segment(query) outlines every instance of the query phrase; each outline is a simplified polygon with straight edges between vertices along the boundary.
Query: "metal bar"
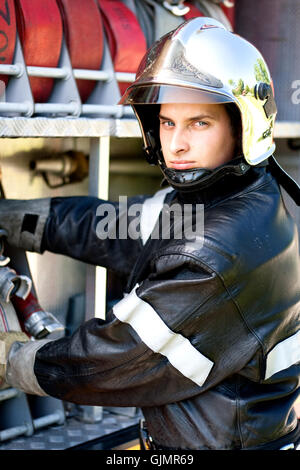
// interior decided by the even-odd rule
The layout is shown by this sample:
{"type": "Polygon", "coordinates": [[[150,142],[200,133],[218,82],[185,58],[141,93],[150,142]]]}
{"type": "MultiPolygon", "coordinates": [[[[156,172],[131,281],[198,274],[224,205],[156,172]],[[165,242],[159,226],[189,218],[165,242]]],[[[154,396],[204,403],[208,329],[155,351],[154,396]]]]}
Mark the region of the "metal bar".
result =
{"type": "Polygon", "coordinates": [[[38,430],[42,428],[56,423],[61,424],[63,424],[64,420],[64,416],[62,412],[58,411],[57,412],[44,416],[37,418],[33,420],[33,425],[35,430],[38,430]]]}
{"type": "Polygon", "coordinates": [[[132,110],[131,106],[122,106],[122,115],[125,116],[135,116],[134,113],[133,108],[132,110]]]}
{"type": "Polygon", "coordinates": [[[19,392],[17,389],[13,388],[9,388],[0,391],[0,402],[8,399],[13,398],[17,396],[19,392]]]}
{"type": "MultiPolygon", "coordinates": [[[[90,144],[89,171],[89,194],[103,200],[107,200],[109,195],[109,173],[110,151],[110,136],[101,136],[103,137],[91,139],[90,144]]],[[[87,265],[86,274],[86,320],[92,317],[105,319],[106,311],[107,270],[103,267],[97,266],[87,265]]],[[[100,414],[102,419],[102,407],[94,406],[85,415],[85,419],[89,415],[90,419],[98,420],[100,414]]]]}
{"type": "Polygon", "coordinates": [[[69,103],[36,103],[35,106],[35,113],[48,114],[55,113],[53,114],[62,113],[73,114],[77,114],[78,112],[79,103],[73,102],[69,103]]]}
{"type": "Polygon", "coordinates": [[[113,79],[113,74],[103,70],[97,70],[77,69],[73,69],[73,73],[75,78],[78,79],[94,80],[101,81],[107,81],[113,79]]]}
{"type": "Polygon", "coordinates": [[[26,66],[27,70],[28,76],[41,77],[51,78],[64,79],[68,77],[71,72],[70,70],[65,67],[58,68],[46,67],[30,66],[26,66]]]}
{"type": "Polygon", "coordinates": [[[99,154],[100,158],[98,164],[97,186],[96,191],[99,198],[107,200],[109,195],[109,172],[110,150],[110,136],[100,137],[100,143],[99,154]]]}
{"type": "MultiPolygon", "coordinates": [[[[129,106],[113,105],[103,105],[85,104],[81,106],[81,114],[80,111],[80,103],[74,102],[69,103],[35,103],[34,108],[34,112],[40,114],[57,114],[61,113],[66,114],[70,114],[78,116],[82,114],[86,115],[91,114],[95,114],[113,116],[117,118],[121,118],[124,116],[134,116],[133,110],[129,106]]],[[[6,102],[0,102],[0,113],[9,113],[28,114],[32,112],[32,104],[27,102],[22,103],[6,102]]]]}
{"type": "MultiPolygon", "coordinates": [[[[91,195],[106,200],[108,199],[109,177],[110,140],[110,136],[104,136],[99,138],[92,138],[90,146],[89,171],[89,195],[91,195]]],[[[106,301],[106,269],[98,266],[87,265],[86,290],[86,320],[95,317],[105,319],[106,301]]]]}
{"type": "Polygon", "coordinates": [[[24,66],[21,64],[1,64],[0,67],[0,73],[2,74],[14,76],[20,76],[23,74],[24,70],[24,66]]]}
{"type": "MultiPolygon", "coordinates": [[[[99,148],[97,154],[99,151],[99,157],[97,163],[97,173],[95,174],[94,187],[90,187],[92,194],[101,199],[107,200],[109,193],[109,171],[110,149],[110,137],[101,137],[99,140],[99,148]]],[[[107,269],[96,265],[95,272],[95,317],[105,318],[106,302],[107,269]]]]}
{"type": "Polygon", "coordinates": [[[87,104],[83,104],[82,107],[82,114],[95,114],[112,115],[118,118],[120,118],[125,115],[129,116],[133,116],[134,114],[132,108],[128,106],[114,105],[109,105],[87,104]]]}
{"type": "Polygon", "coordinates": [[[122,111],[119,106],[115,105],[109,105],[83,104],[82,107],[82,114],[100,114],[118,116],[122,114],[122,111]]]}
{"type": "Polygon", "coordinates": [[[31,103],[25,102],[21,103],[7,102],[0,102],[0,113],[3,112],[22,113],[26,113],[24,114],[30,113],[32,107],[31,103]]]}
{"type": "Polygon", "coordinates": [[[134,73],[116,72],[115,74],[118,82],[134,82],[135,80],[135,75],[134,73]]]}
{"type": "MultiPolygon", "coordinates": [[[[54,67],[26,66],[28,76],[61,79],[66,79],[73,71],[74,78],[84,80],[108,81],[115,77],[118,82],[133,82],[135,79],[135,74],[133,73],[118,72],[112,73],[108,71],[102,70],[78,69],[70,69],[66,67],[62,67],[58,68],[54,67]]],[[[24,73],[24,68],[22,64],[0,64],[0,74],[16,76],[20,76],[24,73]]]]}
{"type": "Polygon", "coordinates": [[[93,80],[102,81],[106,81],[111,80],[115,76],[118,82],[133,82],[135,79],[135,73],[116,72],[113,74],[107,71],[102,70],[100,71],[96,70],[78,69],[73,69],[74,78],[79,79],[93,80]]]}
{"type": "MultiPolygon", "coordinates": [[[[107,81],[113,79],[114,75],[119,82],[133,82],[135,79],[135,73],[115,72],[115,74],[102,70],[78,69],[72,69],[74,78],[84,80],[107,81]]],[[[27,66],[27,72],[29,76],[42,77],[54,78],[63,79],[67,78],[71,72],[69,69],[65,68],[37,67],[39,66],[27,66]]]]}
{"type": "Polygon", "coordinates": [[[31,428],[29,424],[23,424],[25,425],[17,426],[0,431],[0,442],[17,437],[25,434],[30,435],[31,431],[31,428]]]}

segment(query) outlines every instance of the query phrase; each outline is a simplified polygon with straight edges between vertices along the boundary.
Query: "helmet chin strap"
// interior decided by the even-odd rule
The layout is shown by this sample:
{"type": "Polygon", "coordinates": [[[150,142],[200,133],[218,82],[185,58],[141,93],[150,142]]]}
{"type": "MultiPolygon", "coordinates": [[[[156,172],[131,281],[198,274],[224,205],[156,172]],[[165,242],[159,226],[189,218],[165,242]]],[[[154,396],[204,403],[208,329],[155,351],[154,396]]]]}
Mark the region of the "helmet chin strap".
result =
{"type": "MultiPolygon", "coordinates": [[[[218,167],[213,170],[209,170],[204,168],[195,168],[183,171],[166,167],[161,150],[157,144],[157,140],[155,134],[152,130],[146,133],[149,145],[144,148],[148,163],[153,164],[159,164],[161,170],[165,178],[170,185],[181,192],[190,192],[199,190],[208,186],[217,181],[226,174],[244,175],[251,167],[245,160],[242,155],[218,167]]],[[[300,187],[296,181],[286,173],[276,160],[273,155],[256,166],[269,166],[271,172],[278,182],[286,191],[298,206],[300,206],[300,187]]]]}
{"type": "MultiPolygon", "coordinates": [[[[245,174],[252,167],[246,163],[243,156],[240,156],[212,170],[201,168],[196,168],[183,171],[170,168],[167,168],[163,159],[159,158],[159,165],[163,173],[165,178],[170,185],[181,192],[191,192],[203,189],[213,184],[226,175],[235,175],[240,176],[245,174]]],[[[300,187],[296,181],[289,175],[283,169],[276,160],[273,155],[254,167],[269,166],[271,174],[275,177],[279,185],[281,185],[298,206],[300,206],[300,187]]]]}
{"type": "Polygon", "coordinates": [[[240,156],[212,170],[201,168],[194,168],[183,171],[167,167],[160,150],[158,158],[158,162],[166,180],[172,187],[182,192],[192,192],[200,190],[213,184],[224,176],[228,174],[240,176],[245,174],[251,167],[251,166],[247,164],[242,156],[240,156]]]}
{"type": "Polygon", "coordinates": [[[144,149],[148,163],[153,164],[158,164],[166,180],[173,188],[183,192],[192,192],[200,190],[214,183],[227,174],[244,175],[251,167],[245,160],[243,156],[239,156],[224,164],[212,170],[201,168],[194,168],[183,171],[170,168],[166,166],[159,142],[157,135],[153,129],[150,129],[145,132],[147,145],[144,149]]]}

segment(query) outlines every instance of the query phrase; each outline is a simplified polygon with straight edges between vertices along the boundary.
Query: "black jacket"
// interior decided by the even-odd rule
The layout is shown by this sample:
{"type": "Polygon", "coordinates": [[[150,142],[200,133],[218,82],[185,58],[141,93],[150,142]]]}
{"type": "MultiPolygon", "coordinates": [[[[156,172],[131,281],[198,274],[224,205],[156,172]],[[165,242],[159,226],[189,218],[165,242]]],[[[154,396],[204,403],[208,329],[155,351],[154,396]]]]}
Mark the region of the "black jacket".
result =
{"type": "MultiPolygon", "coordinates": [[[[42,392],[60,399],[88,405],[141,407],[153,440],[161,446],[189,449],[235,449],[278,448],[283,444],[295,440],[297,420],[293,406],[299,394],[300,350],[300,270],[297,229],[283,202],[277,182],[265,168],[252,168],[245,176],[230,176],[197,194],[182,194],[172,190],[163,190],[153,198],[139,197],[129,199],[125,212],[115,204],[118,221],[126,219],[129,224],[135,219],[129,209],[134,203],[143,203],[143,239],[99,239],[102,201],[91,197],[53,198],[44,231],[42,251],[47,250],[112,269],[129,279],[124,298],[110,310],[105,321],[95,318],[83,324],[73,336],[44,344],[37,350],[33,364],[33,373],[42,392]],[[155,208],[158,213],[164,200],[167,204],[204,204],[204,238],[201,230],[193,240],[148,237],[153,227],[153,222],[147,212],[153,201],[159,201],[155,208]]],[[[11,356],[15,385],[22,365],[11,356]]]]}

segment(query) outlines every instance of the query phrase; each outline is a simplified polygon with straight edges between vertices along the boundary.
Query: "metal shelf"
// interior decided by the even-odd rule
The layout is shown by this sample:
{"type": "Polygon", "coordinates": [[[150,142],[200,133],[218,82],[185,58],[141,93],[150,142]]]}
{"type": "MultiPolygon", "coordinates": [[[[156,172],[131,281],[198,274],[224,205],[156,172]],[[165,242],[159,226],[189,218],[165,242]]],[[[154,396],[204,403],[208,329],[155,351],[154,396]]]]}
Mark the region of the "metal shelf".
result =
{"type": "Polygon", "coordinates": [[[136,119],[128,119],[82,118],[84,117],[74,118],[68,117],[62,118],[32,117],[34,118],[16,117],[10,118],[4,117],[0,117],[0,137],[54,137],[102,137],[106,136],[127,137],[140,137],[140,131],[136,119]]]}

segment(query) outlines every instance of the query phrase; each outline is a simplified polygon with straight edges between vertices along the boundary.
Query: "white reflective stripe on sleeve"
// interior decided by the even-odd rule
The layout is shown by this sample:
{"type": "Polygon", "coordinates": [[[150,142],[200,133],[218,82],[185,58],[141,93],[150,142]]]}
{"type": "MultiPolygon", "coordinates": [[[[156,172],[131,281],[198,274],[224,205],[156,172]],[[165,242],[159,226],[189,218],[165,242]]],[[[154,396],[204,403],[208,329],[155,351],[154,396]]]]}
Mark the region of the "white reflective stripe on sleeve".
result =
{"type": "Polygon", "coordinates": [[[200,386],[202,386],[207,378],[214,363],[202,354],[191,344],[189,340],[181,335],[170,330],[157,313],[149,304],[138,297],[136,293],[137,285],[131,293],[125,297],[112,308],[115,315],[120,321],[128,323],[137,333],[145,344],[153,351],[161,354],[167,357],[172,366],[185,376],[200,386]]]}
{"type": "Polygon", "coordinates": [[[141,218],[141,235],[143,244],[145,244],[147,240],[151,234],[155,226],[155,224],[162,209],[166,195],[173,190],[172,186],[168,188],[158,191],[153,197],[146,199],[143,204],[141,218]]]}
{"type": "Polygon", "coordinates": [[[266,361],[266,368],[265,379],[267,379],[276,373],[287,368],[300,361],[300,329],[297,333],[287,338],[279,343],[271,350],[267,356],[266,361]]]}

